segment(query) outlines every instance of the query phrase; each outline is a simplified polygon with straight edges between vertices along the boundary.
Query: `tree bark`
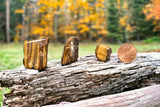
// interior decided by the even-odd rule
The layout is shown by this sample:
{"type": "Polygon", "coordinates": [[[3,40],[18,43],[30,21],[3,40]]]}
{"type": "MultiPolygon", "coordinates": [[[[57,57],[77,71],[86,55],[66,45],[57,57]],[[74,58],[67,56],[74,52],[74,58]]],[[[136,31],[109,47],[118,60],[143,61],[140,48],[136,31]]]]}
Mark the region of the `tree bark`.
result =
{"type": "MultiPolygon", "coordinates": [[[[3,106],[36,106],[41,105],[39,106],[50,104],[55,104],[63,101],[67,101],[72,102],[95,97],[100,96],[118,93],[135,89],[152,85],[160,84],[160,53],[138,53],[137,59],[133,62],[129,64],[125,64],[120,62],[116,54],[111,55],[110,61],[104,62],[98,61],[98,59],[93,55],[86,56],[81,58],[76,62],[66,66],[61,66],[60,60],[49,61],[46,69],[40,72],[37,70],[30,69],[26,69],[23,67],[14,70],[0,71],[0,83],[2,87],[8,87],[12,89],[12,92],[8,94],[5,94],[5,98],[3,102],[3,106]]],[[[151,96],[154,96],[154,93],[151,93],[151,96]]],[[[132,97],[132,93],[131,95],[128,97],[132,97]]],[[[134,100],[132,103],[135,104],[134,100]]],[[[115,103],[117,102],[112,102],[115,103]]]]}
{"type": "Polygon", "coordinates": [[[10,1],[8,0],[6,0],[6,31],[7,39],[7,43],[10,43],[10,1]]]}
{"type": "Polygon", "coordinates": [[[151,86],[135,90],[121,93],[112,95],[104,96],[90,99],[86,100],[84,100],[72,103],[68,102],[61,102],[60,104],[52,105],[47,105],[43,107],[151,107],[160,106],[160,85],[153,85],[155,86],[151,86]]]}

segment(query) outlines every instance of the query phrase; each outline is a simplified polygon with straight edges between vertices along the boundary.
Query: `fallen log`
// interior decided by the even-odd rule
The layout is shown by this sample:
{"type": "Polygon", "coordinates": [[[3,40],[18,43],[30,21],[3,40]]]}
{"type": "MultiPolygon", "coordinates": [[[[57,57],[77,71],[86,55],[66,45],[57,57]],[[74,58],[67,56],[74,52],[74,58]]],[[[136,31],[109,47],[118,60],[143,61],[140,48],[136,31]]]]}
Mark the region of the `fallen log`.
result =
{"type": "Polygon", "coordinates": [[[153,85],[155,86],[151,86],[135,90],[121,93],[117,94],[104,96],[90,99],[80,101],[72,103],[68,102],[61,102],[60,104],[52,105],[42,106],[45,107],[127,107],[125,106],[130,107],[151,107],[160,106],[160,85],[153,85]]]}
{"type": "MultiPolygon", "coordinates": [[[[5,106],[34,106],[39,105],[41,106],[51,104],[57,104],[64,101],[73,102],[85,99],[93,98],[94,97],[112,94],[118,93],[131,90],[158,84],[160,83],[160,53],[138,53],[137,58],[133,63],[127,64],[120,62],[116,54],[111,55],[110,61],[104,62],[98,61],[98,59],[93,55],[86,56],[78,59],[78,61],[66,66],[61,66],[61,61],[57,60],[49,61],[47,67],[43,71],[39,72],[38,70],[28,69],[22,67],[14,70],[0,71],[0,85],[3,87],[8,87],[12,89],[12,92],[4,95],[5,97],[3,104],[5,106]]],[[[152,92],[151,95],[152,97],[152,92]]]]}

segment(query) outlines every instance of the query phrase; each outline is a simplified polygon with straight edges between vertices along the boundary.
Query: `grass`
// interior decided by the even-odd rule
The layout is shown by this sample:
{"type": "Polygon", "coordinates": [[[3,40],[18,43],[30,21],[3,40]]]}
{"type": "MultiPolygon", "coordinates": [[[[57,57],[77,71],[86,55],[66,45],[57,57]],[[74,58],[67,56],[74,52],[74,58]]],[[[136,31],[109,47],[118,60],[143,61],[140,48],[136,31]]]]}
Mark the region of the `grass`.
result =
{"type": "MultiPolygon", "coordinates": [[[[23,44],[21,43],[13,43],[11,44],[0,44],[0,70],[14,69],[23,65],[23,44]]],[[[57,44],[51,43],[49,44],[48,55],[48,60],[53,60],[60,59],[62,55],[64,45],[62,44],[57,44]]],[[[86,55],[94,54],[96,46],[99,43],[80,43],[79,48],[79,57],[82,57],[86,55]]],[[[147,51],[160,49],[160,47],[159,43],[148,43],[136,42],[131,43],[135,46],[138,52],[142,52],[147,51]]],[[[113,53],[116,53],[118,49],[120,46],[120,44],[109,44],[109,45],[112,49],[113,53]]],[[[9,91],[9,89],[5,88],[2,90],[0,90],[0,104],[2,100],[2,94],[9,91]]]]}
{"type": "MultiPolygon", "coordinates": [[[[14,69],[23,65],[23,44],[19,43],[13,43],[11,44],[0,44],[0,70],[14,69]]],[[[51,43],[49,44],[48,55],[48,60],[52,60],[61,59],[62,54],[63,50],[63,44],[57,44],[51,43]]],[[[86,55],[94,54],[96,46],[99,43],[80,43],[79,48],[79,57],[82,57],[86,55]]],[[[141,42],[133,42],[133,43],[136,48],[138,52],[148,51],[151,50],[155,50],[160,49],[160,47],[159,43],[145,43],[145,44],[141,42]]],[[[118,49],[120,46],[120,44],[109,44],[109,45],[112,49],[113,53],[116,53],[118,49]]]]}
{"type": "Polygon", "coordinates": [[[10,89],[6,88],[0,88],[0,107],[1,107],[1,103],[3,99],[3,94],[5,93],[9,93],[10,91],[10,89]]]}

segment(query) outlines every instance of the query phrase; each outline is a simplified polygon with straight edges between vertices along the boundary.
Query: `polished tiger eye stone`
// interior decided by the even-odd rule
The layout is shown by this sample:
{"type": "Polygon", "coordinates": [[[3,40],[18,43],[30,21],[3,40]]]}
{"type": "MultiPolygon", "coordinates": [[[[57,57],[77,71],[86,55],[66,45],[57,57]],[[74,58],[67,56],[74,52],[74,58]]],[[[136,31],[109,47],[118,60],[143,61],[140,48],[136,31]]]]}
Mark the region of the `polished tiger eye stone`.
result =
{"type": "Polygon", "coordinates": [[[49,43],[48,39],[39,39],[37,40],[26,40],[24,43],[24,56],[23,63],[26,68],[32,68],[40,70],[44,69],[47,65],[47,61],[48,47],[48,41],[49,43]]]}
{"type": "Polygon", "coordinates": [[[76,61],[77,61],[78,57],[78,53],[79,41],[76,37],[71,37],[71,39],[70,37],[66,43],[65,42],[63,54],[61,59],[61,63],[62,67],[64,65],[70,64],[76,61]]]}
{"type": "Polygon", "coordinates": [[[110,56],[112,52],[112,50],[108,45],[101,44],[97,45],[97,46],[95,50],[95,54],[98,59],[98,60],[106,62],[104,61],[106,61],[110,59],[110,56]]]}
{"type": "Polygon", "coordinates": [[[136,49],[132,44],[127,43],[125,44],[124,44],[121,46],[120,47],[118,50],[118,58],[119,58],[121,62],[126,63],[130,63],[136,59],[137,54],[137,50],[136,49]]]}

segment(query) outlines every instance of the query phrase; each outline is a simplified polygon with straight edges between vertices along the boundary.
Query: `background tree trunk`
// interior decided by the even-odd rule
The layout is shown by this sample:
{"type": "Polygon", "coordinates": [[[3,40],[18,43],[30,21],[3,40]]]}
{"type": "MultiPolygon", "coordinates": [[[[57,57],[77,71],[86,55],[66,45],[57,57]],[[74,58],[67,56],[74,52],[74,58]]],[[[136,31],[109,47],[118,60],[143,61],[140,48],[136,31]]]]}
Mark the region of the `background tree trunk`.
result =
{"type": "MultiPolygon", "coordinates": [[[[55,104],[63,101],[67,101],[72,102],[95,97],[100,96],[118,93],[135,89],[152,85],[160,84],[160,53],[139,53],[136,60],[129,64],[125,64],[120,62],[116,54],[111,55],[110,60],[106,62],[102,62],[98,61],[95,55],[91,55],[80,58],[77,62],[71,64],[66,66],[61,66],[60,60],[49,61],[47,67],[44,71],[39,72],[38,70],[29,69],[25,69],[24,67],[19,68],[14,70],[0,71],[0,85],[3,87],[8,87],[12,89],[12,92],[8,94],[5,94],[5,99],[3,102],[4,106],[8,106],[12,105],[17,106],[27,106],[40,105],[55,104]]],[[[128,97],[132,97],[131,93],[128,97]]],[[[148,101],[146,99],[142,101],[148,101]]],[[[134,100],[132,103],[135,104],[134,100]]],[[[151,95],[155,93],[151,93],[151,95]]]]}
{"type": "Polygon", "coordinates": [[[6,0],[6,31],[7,39],[7,43],[10,43],[10,1],[8,0],[6,0]]]}

